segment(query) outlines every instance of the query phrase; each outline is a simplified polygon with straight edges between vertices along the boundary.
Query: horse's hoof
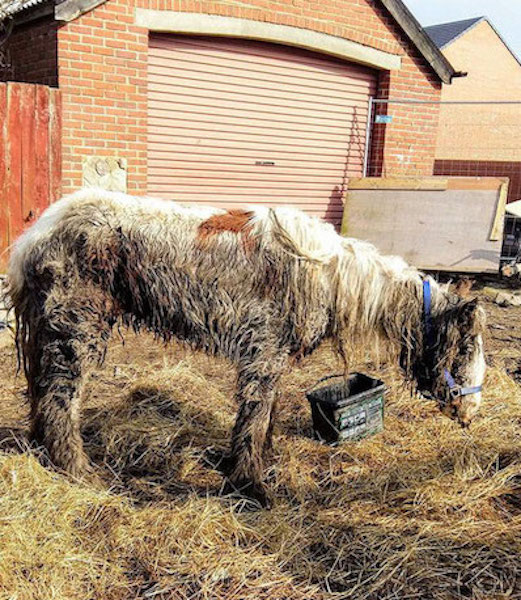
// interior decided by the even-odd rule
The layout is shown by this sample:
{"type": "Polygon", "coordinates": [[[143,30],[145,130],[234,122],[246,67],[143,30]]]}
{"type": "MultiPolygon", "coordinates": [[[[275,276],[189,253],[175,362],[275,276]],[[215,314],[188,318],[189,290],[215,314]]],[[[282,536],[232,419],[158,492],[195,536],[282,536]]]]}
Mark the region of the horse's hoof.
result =
{"type": "Polygon", "coordinates": [[[243,500],[243,504],[238,509],[242,511],[250,511],[262,509],[272,509],[272,500],[265,486],[261,484],[245,480],[237,482],[233,482],[228,480],[225,485],[223,491],[223,495],[228,495],[243,500]]]}

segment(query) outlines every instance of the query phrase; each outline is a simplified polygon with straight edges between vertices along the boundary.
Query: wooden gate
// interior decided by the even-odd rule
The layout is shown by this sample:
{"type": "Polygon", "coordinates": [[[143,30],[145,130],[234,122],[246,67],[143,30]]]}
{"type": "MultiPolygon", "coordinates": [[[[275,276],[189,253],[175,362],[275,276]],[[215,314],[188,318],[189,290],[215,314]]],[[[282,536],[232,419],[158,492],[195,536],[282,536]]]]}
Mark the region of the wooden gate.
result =
{"type": "Polygon", "coordinates": [[[61,174],[61,107],[59,90],[40,85],[13,83],[0,83],[0,272],[5,271],[8,258],[8,249],[19,234],[37,218],[50,203],[58,199],[60,194],[61,174]]]}

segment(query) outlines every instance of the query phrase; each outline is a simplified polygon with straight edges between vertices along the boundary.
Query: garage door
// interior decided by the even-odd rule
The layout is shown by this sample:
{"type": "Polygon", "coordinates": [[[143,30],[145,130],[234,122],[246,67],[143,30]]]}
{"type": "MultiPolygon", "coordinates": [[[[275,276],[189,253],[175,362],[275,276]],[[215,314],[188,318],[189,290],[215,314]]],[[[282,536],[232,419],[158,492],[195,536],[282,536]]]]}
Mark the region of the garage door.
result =
{"type": "Polygon", "coordinates": [[[375,93],[376,73],[367,68],[298,49],[266,43],[222,38],[200,38],[157,34],[150,37],[148,68],[148,191],[150,195],[186,202],[197,202],[229,208],[251,203],[293,205],[335,223],[341,220],[343,191],[348,177],[362,175],[369,96],[375,93]]]}

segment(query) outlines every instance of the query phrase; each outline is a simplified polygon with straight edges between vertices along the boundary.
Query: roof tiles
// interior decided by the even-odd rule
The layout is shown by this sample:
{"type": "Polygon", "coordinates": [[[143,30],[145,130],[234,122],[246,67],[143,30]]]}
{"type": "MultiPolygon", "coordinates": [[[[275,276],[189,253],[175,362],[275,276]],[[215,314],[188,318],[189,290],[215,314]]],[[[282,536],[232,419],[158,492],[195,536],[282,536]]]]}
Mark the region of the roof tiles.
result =
{"type": "Polygon", "coordinates": [[[423,28],[435,43],[440,50],[457,38],[480,21],[484,19],[484,16],[475,18],[452,22],[444,23],[423,28]]]}

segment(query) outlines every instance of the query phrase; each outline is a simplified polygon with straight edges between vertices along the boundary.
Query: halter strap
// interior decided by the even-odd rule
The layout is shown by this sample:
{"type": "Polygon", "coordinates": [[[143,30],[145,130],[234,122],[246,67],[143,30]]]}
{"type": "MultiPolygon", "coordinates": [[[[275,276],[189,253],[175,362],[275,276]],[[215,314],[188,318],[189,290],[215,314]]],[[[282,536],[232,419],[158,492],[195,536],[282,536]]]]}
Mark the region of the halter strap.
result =
{"type": "Polygon", "coordinates": [[[430,282],[428,279],[423,279],[423,298],[424,320],[424,325],[427,342],[428,347],[432,348],[435,344],[434,333],[432,321],[431,309],[432,303],[432,296],[430,282]]]}
{"type": "MultiPolygon", "coordinates": [[[[431,310],[432,306],[432,293],[429,279],[425,278],[423,281],[423,302],[424,324],[425,335],[428,348],[433,348],[435,344],[435,336],[433,327],[431,310]]],[[[469,395],[481,392],[482,390],[482,385],[470,387],[462,387],[457,385],[450,372],[446,369],[444,369],[444,377],[452,396],[456,397],[469,395]]]]}
{"type": "Polygon", "coordinates": [[[452,376],[449,371],[445,368],[444,373],[445,380],[453,396],[464,396],[473,394],[478,393],[482,391],[482,385],[478,386],[468,387],[461,387],[456,384],[452,376]]]}

